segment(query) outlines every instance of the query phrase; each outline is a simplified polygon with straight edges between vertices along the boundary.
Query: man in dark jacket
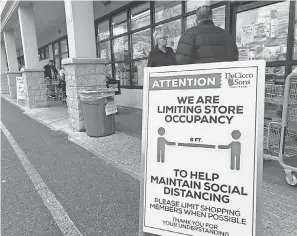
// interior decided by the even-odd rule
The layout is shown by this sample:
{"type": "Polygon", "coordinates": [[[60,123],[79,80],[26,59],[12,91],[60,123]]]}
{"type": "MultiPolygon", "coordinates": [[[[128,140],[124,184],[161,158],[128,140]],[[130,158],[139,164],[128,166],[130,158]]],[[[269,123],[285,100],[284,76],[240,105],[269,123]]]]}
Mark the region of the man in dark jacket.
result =
{"type": "Polygon", "coordinates": [[[178,46],[176,53],[176,60],[178,64],[210,63],[215,62],[234,61],[238,61],[238,49],[235,42],[233,36],[226,31],[214,25],[212,15],[212,11],[209,6],[202,6],[197,9],[196,16],[197,25],[187,30],[181,37],[179,41],[178,46]]]}
{"type": "Polygon", "coordinates": [[[48,78],[52,80],[57,78],[56,77],[58,73],[58,72],[53,63],[53,60],[49,60],[49,63],[48,64],[44,66],[44,71],[45,69],[44,74],[45,78],[48,78]]]}

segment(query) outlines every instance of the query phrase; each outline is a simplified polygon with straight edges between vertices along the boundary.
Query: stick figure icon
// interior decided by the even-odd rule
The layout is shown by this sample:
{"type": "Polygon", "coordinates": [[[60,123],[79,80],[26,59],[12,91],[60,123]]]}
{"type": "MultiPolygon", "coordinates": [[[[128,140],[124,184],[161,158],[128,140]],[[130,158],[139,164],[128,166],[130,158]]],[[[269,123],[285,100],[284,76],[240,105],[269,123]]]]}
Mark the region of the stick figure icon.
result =
{"type": "MultiPolygon", "coordinates": [[[[175,142],[171,142],[167,141],[164,137],[158,137],[157,142],[157,162],[160,162],[160,160],[163,164],[165,161],[165,146],[168,145],[173,145],[177,144],[175,142]]],[[[158,134],[161,136],[163,136],[165,133],[165,129],[162,127],[161,126],[158,130],[158,134]]]]}
{"type": "MultiPolygon", "coordinates": [[[[240,162],[241,146],[241,142],[239,141],[232,141],[230,144],[226,145],[219,145],[218,148],[221,149],[231,149],[231,167],[230,165],[231,170],[234,170],[235,160],[236,162],[236,170],[240,170],[240,162]]],[[[241,136],[241,132],[238,130],[234,130],[231,135],[234,140],[238,140],[241,136]]]]}

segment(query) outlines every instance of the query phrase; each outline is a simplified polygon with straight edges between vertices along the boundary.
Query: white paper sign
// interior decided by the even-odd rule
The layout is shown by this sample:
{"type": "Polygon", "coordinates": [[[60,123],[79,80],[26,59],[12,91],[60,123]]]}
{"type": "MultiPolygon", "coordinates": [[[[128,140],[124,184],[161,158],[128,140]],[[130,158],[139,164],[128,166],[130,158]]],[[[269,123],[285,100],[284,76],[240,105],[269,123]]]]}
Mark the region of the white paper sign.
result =
{"type": "Polygon", "coordinates": [[[259,212],[262,165],[262,150],[264,119],[265,61],[253,61],[190,65],[170,67],[149,68],[145,69],[143,122],[142,171],[143,175],[141,191],[140,215],[142,231],[160,235],[188,235],[211,236],[215,235],[242,236],[253,236],[257,235],[260,219],[259,212]]]}
{"type": "Polygon", "coordinates": [[[24,78],[22,77],[16,77],[16,81],[17,93],[17,98],[18,100],[25,99],[24,81],[24,78]]]}
{"type": "Polygon", "coordinates": [[[117,106],[115,101],[111,102],[108,102],[105,107],[106,116],[107,115],[109,115],[117,113],[117,106]]]}

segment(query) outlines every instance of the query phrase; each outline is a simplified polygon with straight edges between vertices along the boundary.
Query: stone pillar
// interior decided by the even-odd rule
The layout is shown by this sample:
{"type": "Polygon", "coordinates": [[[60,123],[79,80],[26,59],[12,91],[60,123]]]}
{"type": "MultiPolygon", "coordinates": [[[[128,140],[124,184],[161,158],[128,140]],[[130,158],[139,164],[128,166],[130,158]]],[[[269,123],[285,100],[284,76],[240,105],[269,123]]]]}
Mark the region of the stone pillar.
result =
{"type": "Polygon", "coordinates": [[[5,44],[7,59],[9,70],[10,71],[19,71],[18,64],[17,56],[15,39],[14,35],[14,31],[12,28],[11,30],[5,31],[3,32],[5,44]]]}
{"type": "Polygon", "coordinates": [[[16,72],[8,71],[7,73],[7,77],[9,89],[10,96],[12,99],[16,99],[17,97],[16,79],[16,77],[20,77],[22,76],[21,72],[16,72]]]}
{"type": "Polygon", "coordinates": [[[106,60],[97,58],[92,59],[84,58],[70,58],[61,60],[63,65],[65,69],[67,102],[69,119],[71,126],[74,131],[85,131],[83,113],[82,106],[79,95],[79,91],[83,90],[90,89],[106,88],[106,81],[105,68],[106,60]]]}
{"type": "Polygon", "coordinates": [[[96,58],[96,44],[94,34],[94,16],[93,1],[74,1],[64,0],[65,8],[66,21],[68,41],[69,47],[69,58],[96,58]]]}
{"type": "Polygon", "coordinates": [[[21,35],[23,50],[24,54],[25,66],[26,69],[34,69],[38,68],[39,61],[38,54],[38,48],[37,41],[35,24],[33,8],[33,4],[31,3],[28,5],[24,6],[20,6],[18,10],[18,14],[19,18],[21,35]]]}
{"type": "Polygon", "coordinates": [[[24,69],[24,71],[22,71],[22,77],[24,77],[25,98],[26,102],[25,106],[29,108],[34,108],[47,107],[47,106],[46,85],[44,77],[44,70],[42,69],[24,69]]]}
{"type": "Polygon", "coordinates": [[[1,42],[1,85],[1,93],[4,94],[9,94],[9,90],[7,77],[6,73],[8,69],[7,67],[7,63],[5,51],[4,44],[5,43],[1,42]]]}

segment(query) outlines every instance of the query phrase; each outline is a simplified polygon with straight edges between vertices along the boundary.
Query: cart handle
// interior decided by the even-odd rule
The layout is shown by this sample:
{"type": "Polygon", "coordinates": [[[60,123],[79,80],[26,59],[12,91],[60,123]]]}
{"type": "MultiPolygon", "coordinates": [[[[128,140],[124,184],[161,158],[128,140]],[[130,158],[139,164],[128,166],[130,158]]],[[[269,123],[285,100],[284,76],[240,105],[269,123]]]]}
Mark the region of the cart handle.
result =
{"type": "Polygon", "coordinates": [[[291,81],[293,78],[297,78],[297,69],[287,76],[287,77],[285,81],[284,95],[283,106],[282,118],[281,135],[280,145],[279,160],[280,165],[285,169],[291,170],[292,171],[297,172],[297,167],[293,167],[285,164],[284,161],[285,141],[285,134],[287,129],[288,121],[288,114],[289,98],[289,94],[291,81]]]}

